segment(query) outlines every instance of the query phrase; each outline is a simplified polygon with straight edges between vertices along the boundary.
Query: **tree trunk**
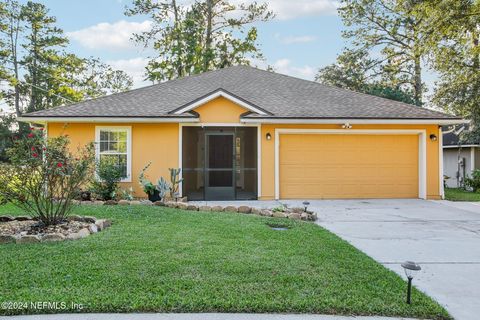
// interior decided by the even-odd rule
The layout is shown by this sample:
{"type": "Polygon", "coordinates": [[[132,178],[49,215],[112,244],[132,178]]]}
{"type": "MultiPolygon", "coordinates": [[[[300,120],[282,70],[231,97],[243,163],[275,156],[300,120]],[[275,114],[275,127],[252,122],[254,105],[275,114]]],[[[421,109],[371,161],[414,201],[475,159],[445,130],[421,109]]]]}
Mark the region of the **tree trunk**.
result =
{"type": "Polygon", "coordinates": [[[202,71],[208,71],[209,69],[210,64],[211,60],[211,52],[210,54],[212,43],[212,34],[213,4],[213,0],[206,0],[207,6],[207,11],[206,15],[207,19],[206,39],[205,43],[204,64],[204,70],[202,71]]]}
{"type": "Polygon", "coordinates": [[[419,21],[412,22],[411,26],[413,31],[413,44],[412,48],[414,60],[414,77],[413,82],[414,80],[414,95],[415,105],[422,106],[422,96],[423,92],[422,75],[422,68],[421,64],[422,52],[422,45],[421,40],[419,34],[419,29],[420,25],[419,21]]]}
{"type": "MultiPolygon", "coordinates": [[[[179,50],[179,60],[182,61],[182,54],[181,41],[179,35],[179,29],[178,31],[180,17],[179,16],[178,7],[176,1],[177,0],[172,0],[171,4],[174,14],[174,24],[176,39],[176,45],[179,50]]],[[[185,69],[183,63],[180,63],[177,67],[177,76],[179,77],[183,77],[185,72],[184,71],[185,69]]]]}
{"type": "Polygon", "coordinates": [[[422,76],[421,57],[420,55],[416,55],[414,61],[414,94],[415,104],[418,106],[422,106],[422,93],[423,89],[422,82],[422,76]]]}
{"type": "Polygon", "coordinates": [[[18,37],[18,30],[15,38],[12,33],[11,35],[11,40],[12,60],[15,80],[14,93],[14,104],[15,110],[17,117],[21,116],[20,101],[20,90],[19,81],[18,62],[17,49],[16,45],[17,41],[16,40],[18,37]]]}
{"type": "Polygon", "coordinates": [[[32,48],[32,58],[30,70],[31,76],[31,91],[29,108],[29,112],[31,112],[36,111],[37,105],[37,91],[36,86],[38,86],[37,81],[37,65],[38,55],[37,40],[37,36],[35,26],[32,26],[32,44],[31,42],[32,48]]]}
{"type": "Polygon", "coordinates": [[[15,75],[16,81],[17,81],[14,87],[14,102],[16,115],[17,117],[21,116],[22,113],[20,109],[20,88],[18,82],[18,62],[15,61],[14,63],[15,75]]]}
{"type": "MultiPolygon", "coordinates": [[[[475,70],[478,70],[480,66],[480,58],[478,54],[475,54],[473,58],[473,65],[475,70]]],[[[476,31],[472,31],[472,44],[474,48],[477,48],[479,44],[479,42],[478,35],[474,32],[476,31]]],[[[475,50],[476,52],[476,49],[475,50]]]]}
{"type": "MultiPolygon", "coordinates": [[[[475,30],[472,30],[472,44],[474,48],[473,52],[475,53],[472,58],[473,68],[474,72],[478,73],[480,69],[480,57],[477,53],[477,48],[479,44],[479,38],[475,27],[475,30]]],[[[471,113],[471,117],[473,121],[475,130],[477,133],[480,122],[480,112],[478,104],[474,103],[471,107],[472,108],[471,113]]],[[[476,78],[473,83],[473,90],[474,94],[478,97],[480,94],[480,82],[479,84],[480,79],[476,78]]]]}
{"type": "Polygon", "coordinates": [[[13,17],[13,12],[10,21],[10,28],[9,32],[10,42],[10,46],[12,61],[13,68],[15,80],[16,82],[14,88],[14,104],[15,112],[17,117],[21,116],[20,101],[20,92],[19,79],[17,47],[18,43],[19,30],[20,26],[19,25],[20,21],[18,17],[16,17],[16,21],[13,17]]]}

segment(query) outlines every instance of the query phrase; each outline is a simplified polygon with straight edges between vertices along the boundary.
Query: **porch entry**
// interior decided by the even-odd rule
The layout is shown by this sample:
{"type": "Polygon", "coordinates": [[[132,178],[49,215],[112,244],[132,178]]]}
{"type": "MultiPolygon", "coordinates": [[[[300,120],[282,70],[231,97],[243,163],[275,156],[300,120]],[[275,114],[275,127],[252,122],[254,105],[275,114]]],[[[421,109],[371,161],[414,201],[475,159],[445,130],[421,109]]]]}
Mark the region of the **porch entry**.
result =
{"type": "Polygon", "coordinates": [[[257,199],[257,127],[190,127],[184,126],[182,130],[182,168],[184,180],[182,186],[183,195],[187,196],[189,200],[248,200],[257,199]]]}

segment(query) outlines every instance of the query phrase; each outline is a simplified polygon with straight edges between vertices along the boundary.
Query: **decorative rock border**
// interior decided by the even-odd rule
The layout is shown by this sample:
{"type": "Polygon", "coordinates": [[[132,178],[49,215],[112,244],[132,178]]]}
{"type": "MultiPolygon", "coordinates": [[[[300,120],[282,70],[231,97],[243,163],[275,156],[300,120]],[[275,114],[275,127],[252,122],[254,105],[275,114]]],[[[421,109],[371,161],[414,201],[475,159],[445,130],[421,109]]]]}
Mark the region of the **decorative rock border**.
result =
{"type": "MultiPolygon", "coordinates": [[[[75,221],[84,223],[86,225],[78,231],[67,235],[60,233],[47,233],[42,235],[21,233],[12,235],[0,235],[0,244],[11,243],[15,243],[19,244],[24,243],[53,242],[68,240],[76,240],[84,238],[91,234],[99,232],[111,226],[111,220],[107,219],[99,219],[89,216],[84,216],[72,215],[66,218],[69,221],[75,221]]],[[[8,216],[0,216],[0,222],[22,221],[35,220],[27,216],[20,216],[16,217],[8,216]]]]}
{"type": "Polygon", "coordinates": [[[33,217],[27,216],[17,216],[3,215],[4,216],[0,216],[0,222],[21,221],[33,220],[35,220],[31,218],[33,217]]]}
{"type": "Polygon", "coordinates": [[[178,202],[174,202],[158,203],[158,205],[156,201],[155,205],[165,206],[171,208],[193,211],[218,212],[238,213],[247,214],[253,214],[261,216],[280,218],[285,218],[297,220],[311,221],[315,221],[317,219],[317,215],[310,211],[306,211],[302,208],[286,208],[285,211],[281,211],[266,209],[260,209],[255,207],[245,206],[241,206],[237,207],[233,206],[206,206],[208,205],[201,206],[185,203],[178,202]]]}
{"type": "Polygon", "coordinates": [[[284,207],[283,211],[278,210],[262,209],[243,205],[238,207],[232,206],[198,206],[188,203],[186,198],[181,198],[178,202],[174,201],[169,201],[165,202],[161,201],[152,202],[148,200],[131,200],[133,201],[124,200],[114,201],[116,200],[100,201],[73,201],[77,204],[84,205],[150,205],[163,206],[185,210],[193,211],[220,212],[226,212],[248,214],[253,214],[263,216],[279,218],[287,218],[296,220],[313,221],[317,220],[317,215],[310,211],[305,211],[304,208],[296,208],[298,207],[290,208],[284,207]]]}
{"type": "MultiPolygon", "coordinates": [[[[72,203],[78,205],[158,205],[159,202],[163,203],[165,202],[157,201],[154,204],[152,201],[145,199],[141,199],[143,200],[112,200],[102,201],[100,200],[88,201],[72,200],[72,203]]],[[[179,198],[177,202],[180,203],[187,203],[187,198],[185,197],[183,198],[179,198]]]]}

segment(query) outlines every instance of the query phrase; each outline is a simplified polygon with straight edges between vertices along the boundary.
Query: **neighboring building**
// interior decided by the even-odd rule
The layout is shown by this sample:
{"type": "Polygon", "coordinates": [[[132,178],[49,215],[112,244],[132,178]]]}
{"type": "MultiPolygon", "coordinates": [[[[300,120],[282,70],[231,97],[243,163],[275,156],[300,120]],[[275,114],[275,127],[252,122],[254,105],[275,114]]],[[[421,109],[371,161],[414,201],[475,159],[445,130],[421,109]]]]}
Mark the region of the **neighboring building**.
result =
{"type": "Polygon", "coordinates": [[[461,141],[460,136],[467,130],[469,126],[463,125],[455,128],[443,128],[443,162],[445,182],[447,187],[453,188],[464,187],[464,178],[470,176],[473,170],[480,168],[480,144],[476,141],[461,141]]]}
{"type": "Polygon", "coordinates": [[[148,162],[153,161],[148,173],[153,181],[161,176],[168,177],[168,168],[179,167],[183,169],[182,193],[190,199],[276,199],[377,198],[406,198],[439,199],[443,193],[441,162],[442,148],[438,138],[441,133],[439,126],[463,123],[461,118],[403,103],[244,66],[239,66],[205,73],[66,106],[22,115],[21,121],[47,125],[48,136],[69,135],[74,145],[96,141],[98,158],[113,156],[124,169],[125,175],[123,186],[132,186],[137,196],[144,196],[138,182],[138,174],[148,162]]]}

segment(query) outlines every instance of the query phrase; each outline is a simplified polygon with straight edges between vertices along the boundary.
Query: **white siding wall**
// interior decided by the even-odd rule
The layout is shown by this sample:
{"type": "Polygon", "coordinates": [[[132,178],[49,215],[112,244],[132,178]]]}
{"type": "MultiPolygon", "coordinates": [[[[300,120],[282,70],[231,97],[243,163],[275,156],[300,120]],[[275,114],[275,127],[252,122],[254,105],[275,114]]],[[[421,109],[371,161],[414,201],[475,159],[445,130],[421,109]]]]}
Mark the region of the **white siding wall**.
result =
{"type": "Polygon", "coordinates": [[[480,167],[480,148],[477,147],[473,149],[475,149],[475,169],[479,169],[480,167]]]}
{"type": "MultiPolygon", "coordinates": [[[[471,147],[461,148],[460,154],[459,149],[455,148],[444,148],[443,151],[444,171],[444,175],[451,177],[447,181],[447,186],[453,188],[458,187],[457,175],[458,165],[458,158],[465,158],[465,173],[468,177],[471,173],[471,147]]],[[[478,163],[479,159],[477,155],[475,155],[476,161],[474,161],[478,163]]]]}

